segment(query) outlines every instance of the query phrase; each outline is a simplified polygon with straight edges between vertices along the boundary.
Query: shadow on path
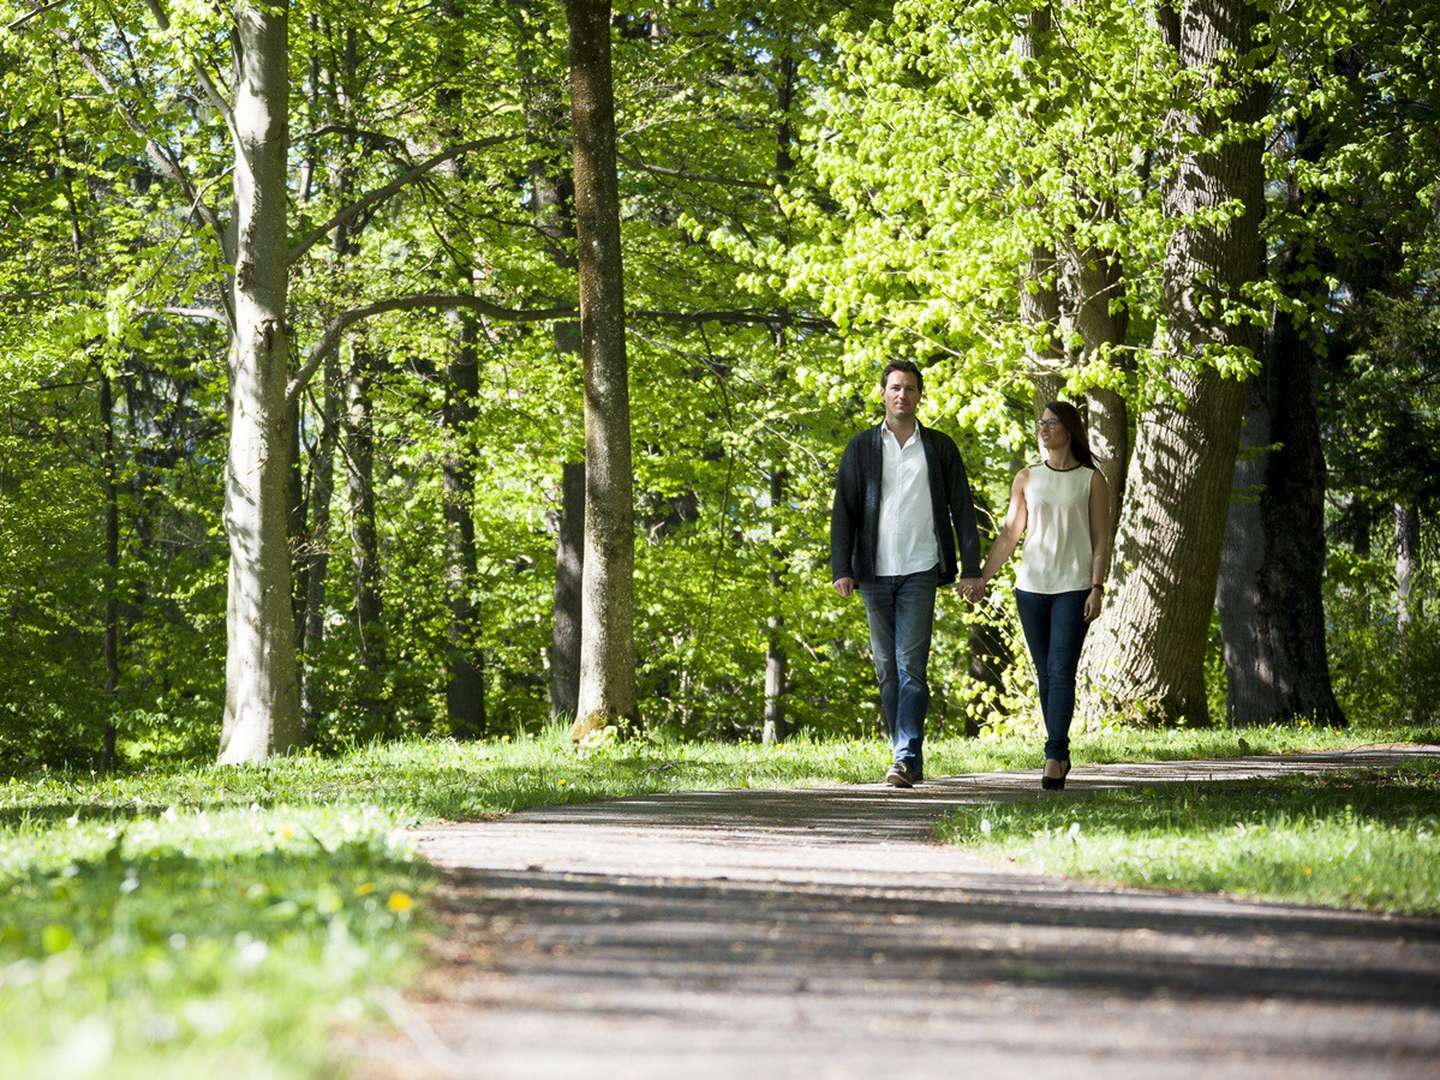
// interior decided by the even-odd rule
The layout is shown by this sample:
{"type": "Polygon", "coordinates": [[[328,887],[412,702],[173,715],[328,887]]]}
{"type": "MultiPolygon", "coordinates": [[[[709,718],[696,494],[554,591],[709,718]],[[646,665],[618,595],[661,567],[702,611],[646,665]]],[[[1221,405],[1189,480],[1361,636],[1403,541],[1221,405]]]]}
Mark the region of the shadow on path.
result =
{"type": "MultiPolygon", "coordinates": [[[[437,964],[400,1016],[412,1039],[365,1045],[365,1075],[725,1077],[756,1071],[765,1076],[1019,1075],[1059,1069],[1076,1076],[1435,1076],[1440,1048],[1440,920],[1405,919],[1086,884],[980,861],[961,849],[929,843],[933,823],[955,806],[1030,796],[1034,776],[994,775],[941,779],[907,793],[866,787],[682,794],[531,811],[498,822],[444,827],[421,835],[422,848],[447,871],[439,901],[448,935],[434,944],[437,964]]],[[[1076,788],[1386,765],[1419,753],[1379,749],[1368,754],[1082,769],[1071,775],[1076,788]]]]}

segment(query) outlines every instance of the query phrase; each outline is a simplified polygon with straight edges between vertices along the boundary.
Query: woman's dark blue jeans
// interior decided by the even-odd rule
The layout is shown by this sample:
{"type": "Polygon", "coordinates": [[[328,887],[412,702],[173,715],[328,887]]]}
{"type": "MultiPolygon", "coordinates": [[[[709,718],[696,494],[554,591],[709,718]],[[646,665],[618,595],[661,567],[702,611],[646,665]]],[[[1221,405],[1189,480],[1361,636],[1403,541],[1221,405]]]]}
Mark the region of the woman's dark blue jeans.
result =
{"type": "Polygon", "coordinates": [[[1040,701],[1047,732],[1045,757],[1061,760],[1069,760],[1068,733],[1073,715],[1076,692],[1076,675],[1081,648],[1088,626],[1082,615],[1089,589],[1048,595],[1016,589],[1015,596],[1023,630],[1036,672],[1040,701]]]}

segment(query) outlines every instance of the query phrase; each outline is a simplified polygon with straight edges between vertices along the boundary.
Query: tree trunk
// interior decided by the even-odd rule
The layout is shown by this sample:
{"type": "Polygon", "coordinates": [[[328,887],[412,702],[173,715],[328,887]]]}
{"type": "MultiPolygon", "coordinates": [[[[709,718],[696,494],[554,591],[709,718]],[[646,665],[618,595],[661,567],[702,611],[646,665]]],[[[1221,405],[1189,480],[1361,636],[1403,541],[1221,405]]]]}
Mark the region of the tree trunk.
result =
{"type": "Polygon", "coordinates": [[[113,385],[108,373],[102,368],[99,375],[100,383],[99,408],[103,428],[102,466],[104,477],[105,509],[105,560],[106,568],[104,605],[105,609],[103,647],[106,673],[105,688],[106,716],[100,760],[100,771],[107,773],[114,767],[116,754],[116,712],[119,676],[118,652],[119,630],[119,526],[117,465],[114,436],[113,385]]]}
{"type": "MultiPolygon", "coordinates": [[[[334,459],[338,436],[340,391],[337,365],[333,349],[322,365],[323,397],[321,428],[312,460],[310,483],[310,521],[300,565],[303,580],[305,623],[300,636],[300,649],[309,659],[317,656],[324,643],[326,620],[326,587],[329,569],[331,512],[334,489],[334,459]]],[[[301,672],[302,712],[312,731],[320,708],[310,666],[308,662],[301,672]]]]}
{"type": "MultiPolygon", "coordinates": [[[[476,530],[473,509],[475,481],[472,444],[478,392],[477,320],[472,312],[451,309],[445,313],[450,359],[447,368],[442,420],[447,436],[447,449],[442,464],[445,523],[445,586],[450,617],[447,632],[446,712],[451,733],[460,738],[480,738],[487,728],[483,660],[480,648],[481,635],[476,530]]],[[[464,0],[443,0],[439,16],[450,30],[437,60],[444,79],[435,99],[446,141],[456,143],[463,139],[462,113],[466,105],[463,43],[467,12],[464,0]]],[[[474,292],[474,270],[461,242],[449,245],[453,261],[447,275],[453,292],[474,292]]],[[[465,180],[465,167],[455,159],[438,170],[458,188],[465,180]]]]}
{"type": "MultiPolygon", "coordinates": [[[[1032,246],[1019,296],[1019,319],[1026,332],[1026,365],[1035,388],[1034,412],[1037,419],[1047,403],[1057,398],[1061,389],[1064,352],[1057,334],[1062,314],[1058,278],[1058,265],[1053,244],[1037,243],[1032,246]]],[[[1048,47],[1052,28],[1051,8],[1042,5],[1029,13],[1025,29],[1015,40],[1015,52],[1021,60],[1041,59],[1048,47]]],[[[1027,190],[1032,186],[1032,178],[1027,175],[1020,180],[1027,190]]]]}
{"type": "MultiPolygon", "coordinates": [[[[1073,279],[1076,288],[1075,325],[1083,341],[1081,363],[1088,364],[1107,348],[1124,345],[1128,320],[1123,309],[1112,311],[1110,305],[1124,294],[1118,259],[1102,248],[1092,247],[1077,254],[1073,279]]],[[[1128,448],[1128,409],[1124,398],[1113,390],[1096,387],[1086,392],[1090,444],[1110,491],[1110,531],[1114,537],[1123,500],[1128,448]]],[[[1113,208],[1106,206],[1101,212],[1113,218],[1113,208]]]]}
{"type": "MultiPolygon", "coordinates": [[[[478,391],[477,328],[473,316],[455,313],[447,318],[453,331],[443,419],[449,438],[449,450],[442,464],[446,529],[446,586],[450,616],[447,646],[447,714],[452,733],[461,738],[478,738],[484,734],[486,722],[483,664],[479,646],[479,611],[473,597],[477,586],[477,547],[472,503],[475,483],[470,444],[478,391]]],[[[467,271],[463,288],[471,288],[467,271]]]]}
{"type": "Polygon", "coordinates": [[[1332,689],[1326,647],[1322,588],[1326,551],[1324,528],[1324,471],[1316,397],[1317,358],[1284,312],[1277,312],[1264,370],[1249,385],[1241,453],[1235,467],[1234,494],[1229,510],[1217,596],[1229,690],[1227,708],[1232,725],[1253,725],[1302,719],[1326,725],[1345,723],[1332,689]]]}
{"type": "Polygon", "coordinates": [[[1148,407],[1138,423],[1113,563],[1110,603],[1089,634],[1082,661],[1083,711],[1162,723],[1207,721],[1202,669],[1244,401],[1244,384],[1220,376],[1204,359],[1212,348],[1254,348],[1254,333],[1243,322],[1221,318],[1223,310],[1261,271],[1259,220],[1263,206],[1261,144],[1232,131],[1222,142],[1208,143],[1233,122],[1248,123],[1259,117],[1264,98],[1230,66],[1252,52],[1254,9],[1243,0],[1224,0],[1168,13],[1161,23],[1182,67],[1212,83],[1237,89],[1229,114],[1172,112],[1167,125],[1183,141],[1162,195],[1163,210],[1177,224],[1166,249],[1161,278],[1169,339],[1156,342],[1186,363],[1171,369],[1166,380],[1175,394],[1148,407]],[[1209,223],[1201,215],[1233,202],[1243,210],[1226,224],[1209,223]]]}
{"type": "MultiPolygon", "coordinates": [[[[783,741],[787,734],[785,693],[787,688],[788,664],[783,635],[784,623],[782,606],[784,595],[783,552],[775,548],[771,552],[772,566],[768,574],[771,593],[772,612],[767,619],[767,649],[764,691],[764,720],[762,741],[767,744],[783,741]]],[[[784,497],[785,474],[777,469],[770,476],[770,512],[777,515],[784,497]]]]}
{"type": "MultiPolygon", "coordinates": [[[[784,569],[786,553],[777,546],[772,547],[769,574],[771,613],[767,618],[767,634],[762,741],[767,744],[782,742],[788,734],[786,718],[786,699],[788,676],[788,659],[784,643],[784,613],[787,591],[784,569]]],[[[798,67],[794,57],[788,54],[789,40],[784,43],[787,51],[778,59],[777,104],[780,121],[777,127],[776,160],[776,183],[782,187],[795,166],[791,150],[794,136],[790,116],[798,67]]],[[[783,465],[776,463],[770,474],[770,511],[772,518],[778,516],[784,499],[786,475],[783,465]]],[[[782,362],[777,364],[775,380],[782,393],[788,374],[787,366],[782,362]]],[[[783,330],[776,330],[775,337],[776,352],[783,357],[785,338],[783,330]]]]}
{"type": "Polygon", "coordinates": [[[233,292],[236,327],[230,358],[230,432],[226,476],[225,519],[230,555],[228,576],[226,698],[219,757],[221,763],[256,763],[297,744],[302,734],[295,656],[286,496],[289,442],[287,405],[288,347],[285,319],[287,295],[287,202],[286,171],[289,82],[286,14],[283,4],[260,7],[241,5],[234,12],[235,82],[235,148],[234,191],[237,245],[233,292]]]}
{"type": "Polygon", "coordinates": [[[381,622],[382,610],[378,543],[375,519],[373,408],[370,389],[372,357],[363,340],[357,337],[352,342],[351,363],[345,379],[348,490],[351,510],[351,547],[353,571],[353,619],[360,663],[373,674],[383,666],[385,652],[381,622]]]}
{"type": "Polygon", "coordinates": [[[637,717],[633,631],[633,564],[634,518],[621,245],[610,46],[610,5],[607,0],[568,0],[576,219],[578,244],[581,341],[585,389],[586,482],[581,665],[578,710],[571,734],[576,740],[637,717]]]}
{"type": "Polygon", "coordinates": [[[1422,616],[1421,598],[1413,595],[1415,579],[1420,567],[1420,513],[1412,504],[1396,503],[1393,508],[1396,553],[1395,566],[1396,590],[1396,621],[1402,632],[1408,628],[1413,620],[1422,616]]]}
{"type": "Polygon", "coordinates": [[[574,720],[578,713],[581,636],[581,605],[584,545],[585,466],[582,461],[563,464],[561,499],[556,545],[556,573],[550,666],[551,670],[550,697],[552,718],[574,720]]]}

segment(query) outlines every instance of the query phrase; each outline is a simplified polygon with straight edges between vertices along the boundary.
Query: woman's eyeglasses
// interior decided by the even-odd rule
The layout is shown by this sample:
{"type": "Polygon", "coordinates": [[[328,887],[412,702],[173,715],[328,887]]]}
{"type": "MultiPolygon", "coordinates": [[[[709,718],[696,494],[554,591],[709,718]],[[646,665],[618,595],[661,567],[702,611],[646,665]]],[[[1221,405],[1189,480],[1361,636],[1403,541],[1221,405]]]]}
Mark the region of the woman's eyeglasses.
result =
{"type": "Polygon", "coordinates": [[[1055,419],[1040,419],[1037,423],[1040,428],[1048,430],[1061,425],[1062,421],[1055,419]]]}

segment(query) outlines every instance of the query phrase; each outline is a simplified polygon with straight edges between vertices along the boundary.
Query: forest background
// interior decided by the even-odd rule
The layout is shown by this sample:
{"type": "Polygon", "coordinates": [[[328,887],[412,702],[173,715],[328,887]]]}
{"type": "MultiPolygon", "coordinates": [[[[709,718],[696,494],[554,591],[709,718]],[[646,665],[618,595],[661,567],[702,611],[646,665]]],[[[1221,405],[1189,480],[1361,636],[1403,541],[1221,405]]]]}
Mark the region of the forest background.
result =
{"type": "MultiPolygon", "coordinates": [[[[1118,555],[1085,660],[1087,724],[1425,722],[1440,697],[1440,621],[1431,598],[1437,465],[1436,347],[1440,340],[1440,27],[1432,3],[1215,4],[1215,15],[1110,1],[1002,3],[618,5],[611,26],[633,486],[633,667],[638,722],[684,735],[741,739],[872,732],[878,722],[862,611],[830,592],[827,553],[832,473],[847,436],[879,418],[877,376],[888,359],[915,358],[927,373],[922,420],[957,437],[983,514],[993,527],[1015,468],[1034,459],[1035,404],[1060,394],[1083,402],[1117,499],[1118,555]]],[[[583,626],[582,608],[586,466],[567,12],[560,3],[295,3],[283,8],[112,0],[0,7],[0,770],[213,758],[243,705],[236,655],[295,656],[256,715],[294,711],[295,730],[264,728],[248,759],[301,743],[323,750],[409,735],[473,738],[535,729],[578,711],[583,626]],[[233,608],[235,560],[252,525],[284,550],[283,586],[248,621],[233,608]],[[253,499],[283,516],[246,520],[234,461],[274,463],[253,499]],[[247,338],[246,290],[272,302],[269,331],[247,338]],[[249,406],[278,401],[257,443],[249,406]]],[[[1027,660],[1004,604],[975,612],[944,596],[932,669],[932,730],[1005,730],[1035,722],[1027,660]]]]}

